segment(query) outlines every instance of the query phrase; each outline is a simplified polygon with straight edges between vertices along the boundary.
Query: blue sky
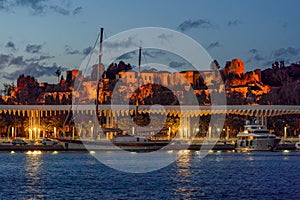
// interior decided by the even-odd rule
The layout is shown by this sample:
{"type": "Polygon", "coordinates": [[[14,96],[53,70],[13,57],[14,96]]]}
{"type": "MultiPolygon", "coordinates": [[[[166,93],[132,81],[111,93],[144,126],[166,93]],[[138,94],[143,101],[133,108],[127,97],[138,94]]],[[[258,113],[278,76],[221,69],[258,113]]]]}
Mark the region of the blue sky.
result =
{"type": "Polygon", "coordinates": [[[39,81],[56,82],[55,71],[60,68],[64,70],[77,68],[85,57],[89,49],[93,44],[97,36],[100,27],[105,27],[105,36],[109,37],[126,30],[139,27],[146,27],[150,26],[167,28],[179,31],[191,37],[201,44],[208,51],[212,58],[217,59],[222,67],[226,61],[235,58],[241,58],[245,63],[246,70],[270,67],[272,62],[276,60],[284,60],[288,63],[300,61],[300,42],[299,38],[300,32],[299,13],[300,1],[294,0],[242,0],[209,0],[205,1],[197,0],[182,1],[176,0],[153,0],[149,1],[133,0],[111,0],[107,1],[97,0],[53,0],[0,0],[0,66],[1,74],[0,79],[1,83],[15,81],[20,73],[37,77],[39,81]]]}

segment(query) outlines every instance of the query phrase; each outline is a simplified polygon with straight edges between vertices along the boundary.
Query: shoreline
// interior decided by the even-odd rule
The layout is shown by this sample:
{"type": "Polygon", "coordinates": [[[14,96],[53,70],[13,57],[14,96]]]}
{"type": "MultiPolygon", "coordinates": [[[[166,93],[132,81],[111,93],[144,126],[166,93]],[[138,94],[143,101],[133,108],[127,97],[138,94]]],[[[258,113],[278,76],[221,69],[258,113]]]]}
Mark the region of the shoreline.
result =
{"type": "MultiPolygon", "coordinates": [[[[88,150],[83,146],[80,148],[66,148],[62,145],[58,144],[59,145],[23,145],[23,146],[7,144],[5,145],[1,144],[3,145],[0,145],[0,152],[11,151],[25,152],[28,151],[79,151],[88,152],[89,150],[88,150]]],[[[212,149],[210,145],[191,144],[188,148],[187,150],[196,151],[202,150],[225,151],[231,151],[235,150],[235,148],[233,144],[215,144],[212,149]]],[[[288,143],[284,144],[279,144],[277,148],[273,151],[279,151],[286,150],[295,151],[296,149],[295,144],[293,143],[288,143]]],[[[92,151],[109,151],[106,149],[90,149],[91,152],[92,151]]],[[[115,151],[122,151],[120,150],[112,150],[115,151]]],[[[132,150],[128,149],[126,150],[130,151],[132,150]]]]}

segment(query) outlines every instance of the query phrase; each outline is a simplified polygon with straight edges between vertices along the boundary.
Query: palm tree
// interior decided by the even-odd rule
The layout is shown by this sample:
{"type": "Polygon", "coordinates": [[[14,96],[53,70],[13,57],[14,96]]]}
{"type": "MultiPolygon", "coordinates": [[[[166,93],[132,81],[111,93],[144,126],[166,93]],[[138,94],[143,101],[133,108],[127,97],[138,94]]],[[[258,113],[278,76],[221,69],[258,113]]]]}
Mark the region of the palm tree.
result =
{"type": "Polygon", "coordinates": [[[61,74],[61,70],[58,69],[55,73],[56,74],[58,78],[58,82],[59,82],[59,78],[61,74]]]}

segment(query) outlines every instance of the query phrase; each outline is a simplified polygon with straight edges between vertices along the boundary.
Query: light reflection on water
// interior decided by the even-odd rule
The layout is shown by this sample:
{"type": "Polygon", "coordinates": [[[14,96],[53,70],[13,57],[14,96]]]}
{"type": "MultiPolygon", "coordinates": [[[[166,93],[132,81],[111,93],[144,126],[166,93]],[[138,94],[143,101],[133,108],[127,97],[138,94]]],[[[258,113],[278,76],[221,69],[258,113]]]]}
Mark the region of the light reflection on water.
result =
{"type": "Polygon", "coordinates": [[[294,199],[299,197],[298,188],[300,181],[298,177],[300,162],[300,152],[291,152],[285,155],[280,152],[248,153],[213,153],[200,160],[198,153],[191,152],[184,154],[173,164],[165,168],[151,173],[139,174],[124,173],[108,168],[87,153],[60,153],[56,155],[49,153],[44,153],[40,155],[28,155],[16,152],[16,154],[0,153],[0,199],[197,199],[201,198],[216,199],[224,198],[231,199],[250,198],[271,199],[277,198],[286,199],[294,199]]]}
{"type": "Polygon", "coordinates": [[[29,195],[32,196],[32,199],[37,198],[44,198],[44,195],[43,195],[45,192],[43,188],[43,181],[41,178],[42,168],[42,164],[43,162],[40,154],[31,154],[26,156],[25,165],[25,172],[26,182],[24,189],[24,193],[29,195]]]}

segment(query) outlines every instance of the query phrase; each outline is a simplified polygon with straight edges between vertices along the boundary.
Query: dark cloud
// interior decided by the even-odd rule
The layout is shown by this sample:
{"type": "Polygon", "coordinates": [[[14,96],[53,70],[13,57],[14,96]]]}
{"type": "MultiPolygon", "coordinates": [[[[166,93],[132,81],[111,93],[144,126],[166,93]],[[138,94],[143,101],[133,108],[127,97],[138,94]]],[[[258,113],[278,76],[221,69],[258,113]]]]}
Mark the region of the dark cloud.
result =
{"type": "Polygon", "coordinates": [[[260,54],[260,52],[256,49],[254,48],[249,50],[249,54],[251,54],[249,58],[246,61],[246,63],[249,63],[254,62],[256,64],[266,60],[266,58],[260,54]]]}
{"type": "Polygon", "coordinates": [[[16,50],[15,44],[11,41],[7,42],[7,44],[5,46],[5,47],[10,49],[14,51],[16,50]]]}
{"type": "Polygon", "coordinates": [[[14,80],[18,78],[21,74],[34,76],[34,77],[38,78],[42,76],[53,76],[57,70],[62,70],[60,71],[66,70],[66,68],[61,66],[59,66],[55,63],[50,66],[45,66],[38,63],[30,63],[23,68],[19,70],[17,70],[11,73],[5,73],[4,72],[3,77],[10,80],[14,80]]]}
{"type": "Polygon", "coordinates": [[[10,59],[9,65],[14,65],[21,66],[26,65],[26,63],[23,58],[23,56],[20,56],[16,57],[11,58],[11,61],[10,59]]]}
{"type": "Polygon", "coordinates": [[[128,48],[134,46],[138,46],[138,44],[134,41],[133,37],[129,37],[125,40],[121,41],[109,42],[107,42],[103,44],[106,48],[113,48],[111,49],[117,48],[115,49],[120,48],[128,48]]]}
{"type": "Polygon", "coordinates": [[[90,54],[91,51],[93,51],[93,48],[90,46],[86,48],[85,48],[82,50],[77,50],[71,49],[73,48],[68,45],[65,45],[65,53],[68,55],[72,55],[81,54],[86,56],[90,54]]]}
{"type": "Polygon", "coordinates": [[[82,54],[86,56],[86,55],[90,54],[90,53],[93,49],[93,47],[89,46],[91,47],[88,47],[82,50],[82,54]]]}
{"type": "Polygon", "coordinates": [[[177,68],[182,67],[186,65],[187,64],[183,62],[179,62],[173,61],[169,63],[169,67],[173,68],[177,68]]]}
{"type": "Polygon", "coordinates": [[[50,59],[54,58],[54,56],[48,56],[42,55],[36,58],[31,58],[24,60],[27,62],[37,62],[50,59]]]}
{"type": "Polygon", "coordinates": [[[212,43],[206,48],[209,50],[215,48],[221,47],[221,44],[217,41],[212,43]]]}
{"type": "Polygon", "coordinates": [[[42,50],[42,45],[32,44],[33,45],[29,44],[26,46],[26,47],[25,51],[29,53],[36,54],[36,53],[40,53],[41,48],[42,50]]]}
{"type": "Polygon", "coordinates": [[[48,76],[53,76],[56,70],[61,69],[59,70],[64,70],[67,69],[54,63],[48,67],[44,62],[40,62],[48,59],[55,58],[52,56],[42,55],[38,57],[25,59],[24,58],[23,56],[16,56],[16,57],[12,55],[0,54],[0,69],[2,69],[2,77],[10,80],[14,80],[18,78],[19,75],[24,74],[25,74],[37,77],[37,78],[45,75],[48,76]],[[16,70],[12,71],[14,72],[9,73],[10,70],[6,70],[12,65],[16,70]]]}
{"type": "Polygon", "coordinates": [[[177,29],[183,32],[190,29],[195,28],[211,28],[212,26],[211,22],[208,20],[202,19],[194,20],[188,19],[190,20],[186,20],[179,25],[177,29]]]}
{"type": "Polygon", "coordinates": [[[53,5],[55,6],[50,6],[50,9],[57,13],[59,13],[59,14],[67,16],[70,15],[70,11],[65,9],[65,8],[62,7],[57,5],[53,5]]]}
{"type": "Polygon", "coordinates": [[[80,11],[81,13],[83,8],[80,6],[76,8],[72,11],[73,16],[74,15],[76,15],[80,13],[80,11]]]}
{"type": "Polygon", "coordinates": [[[166,54],[164,51],[155,49],[147,49],[142,51],[142,55],[147,56],[145,57],[156,58],[162,56],[166,54]]]}
{"type": "Polygon", "coordinates": [[[16,0],[15,3],[16,6],[28,7],[32,9],[34,15],[35,14],[41,14],[45,12],[45,10],[47,7],[46,2],[47,4],[47,0],[16,0]]]}
{"type": "Polygon", "coordinates": [[[10,60],[10,56],[5,54],[0,54],[0,68],[2,68],[2,65],[7,64],[8,64],[9,60],[10,60]]]}
{"type": "Polygon", "coordinates": [[[250,48],[249,53],[254,54],[258,53],[258,50],[256,49],[251,49],[250,48]]]}
{"type": "Polygon", "coordinates": [[[134,58],[136,55],[136,51],[131,51],[133,52],[126,53],[118,57],[116,60],[128,60],[134,58]]]}
{"type": "Polygon", "coordinates": [[[273,55],[276,59],[276,57],[280,58],[283,57],[296,56],[300,54],[300,49],[291,47],[286,47],[288,48],[281,48],[274,51],[273,50],[273,55]]]}
{"type": "Polygon", "coordinates": [[[20,7],[29,8],[31,12],[31,14],[36,15],[41,15],[45,14],[49,12],[52,12],[66,16],[70,15],[72,13],[74,16],[82,11],[82,7],[80,6],[79,6],[75,8],[70,8],[71,4],[71,1],[67,1],[65,2],[66,6],[66,8],[61,6],[60,4],[54,4],[53,1],[49,0],[0,0],[0,11],[14,11],[15,8],[20,7]]]}
{"type": "Polygon", "coordinates": [[[80,54],[82,53],[78,50],[74,50],[70,47],[71,46],[65,45],[65,53],[68,55],[80,54]]]}
{"type": "Polygon", "coordinates": [[[300,59],[300,48],[288,47],[286,48],[280,48],[273,51],[272,51],[271,55],[268,60],[268,61],[264,64],[269,66],[270,65],[276,61],[285,61],[285,63],[289,63],[298,62],[300,59]]]}
{"type": "Polygon", "coordinates": [[[10,6],[9,4],[11,3],[6,0],[0,0],[0,12],[1,10],[8,11],[10,6]]]}
{"type": "Polygon", "coordinates": [[[254,57],[254,60],[258,61],[262,61],[266,59],[262,56],[258,54],[257,53],[254,57]]]}
{"type": "Polygon", "coordinates": [[[238,26],[241,22],[238,20],[232,20],[228,21],[227,25],[230,27],[234,26],[238,26]]]}

